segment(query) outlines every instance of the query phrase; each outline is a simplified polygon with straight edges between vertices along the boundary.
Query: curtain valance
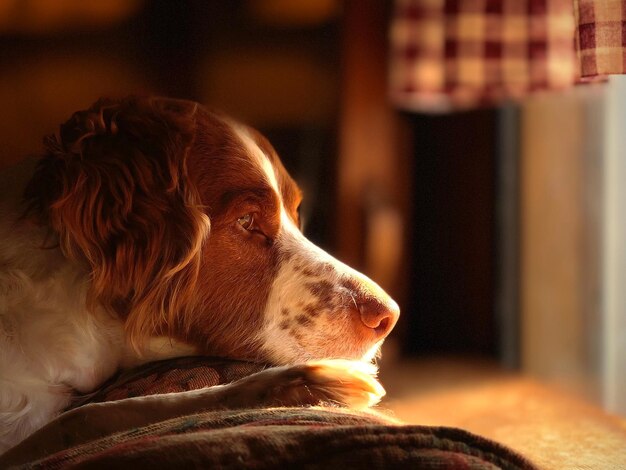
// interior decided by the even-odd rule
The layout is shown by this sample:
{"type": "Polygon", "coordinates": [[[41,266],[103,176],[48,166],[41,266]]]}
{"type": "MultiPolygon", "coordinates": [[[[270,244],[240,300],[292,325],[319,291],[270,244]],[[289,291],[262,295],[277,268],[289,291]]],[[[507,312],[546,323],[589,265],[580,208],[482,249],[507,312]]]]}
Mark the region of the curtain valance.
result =
{"type": "Polygon", "coordinates": [[[390,94],[394,103],[401,108],[428,111],[440,111],[469,108],[523,97],[534,92],[566,89],[584,80],[597,79],[608,73],[624,73],[626,42],[626,0],[396,0],[390,32],[391,55],[390,78],[390,94]]]}

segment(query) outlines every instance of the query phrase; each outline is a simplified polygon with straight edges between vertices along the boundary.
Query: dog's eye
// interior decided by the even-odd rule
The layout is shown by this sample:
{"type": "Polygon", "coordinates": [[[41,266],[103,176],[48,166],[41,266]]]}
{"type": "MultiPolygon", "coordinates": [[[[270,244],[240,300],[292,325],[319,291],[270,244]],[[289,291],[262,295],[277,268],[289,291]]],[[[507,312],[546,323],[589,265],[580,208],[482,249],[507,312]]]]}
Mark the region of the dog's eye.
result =
{"type": "Polygon", "coordinates": [[[254,219],[253,214],[249,213],[237,219],[237,221],[241,226],[243,228],[246,230],[251,230],[253,226],[254,219]]]}

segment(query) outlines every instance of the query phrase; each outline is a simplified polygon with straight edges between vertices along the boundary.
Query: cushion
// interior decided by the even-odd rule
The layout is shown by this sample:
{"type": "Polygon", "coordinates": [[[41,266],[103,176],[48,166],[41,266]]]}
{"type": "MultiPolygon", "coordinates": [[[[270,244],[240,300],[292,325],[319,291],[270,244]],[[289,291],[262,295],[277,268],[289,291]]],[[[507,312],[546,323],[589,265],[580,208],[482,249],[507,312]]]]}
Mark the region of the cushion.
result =
{"type": "Polygon", "coordinates": [[[248,362],[200,356],[177,358],[153,362],[119,373],[106,382],[97,390],[93,393],[76,397],[73,401],[70,409],[86,404],[110,401],[141,396],[185,391],[229,383],[263,369],[268,365],[248,362]]]}
{"type": "MultiPolygon", "coordinates": [[[[334,407],[302,407],[211,411],[180,417],[125,431],[55,453],[40,460],[27,464],[22,468],[112,468],[136,466],[150,468],[353,468],[494,469],[534,469],[533,464],[508,448],[488,439],[454,428],[390,424],[390,420],[375,412],[360,412],[334,407]]],[[[76,400],[74,407],[90,402],[99,402],[150,394],[178,391],[225,383],[262,369],[263,365],[209,358],[175,358],[146,365],[118,375],[93,394],[76,400]]]]}

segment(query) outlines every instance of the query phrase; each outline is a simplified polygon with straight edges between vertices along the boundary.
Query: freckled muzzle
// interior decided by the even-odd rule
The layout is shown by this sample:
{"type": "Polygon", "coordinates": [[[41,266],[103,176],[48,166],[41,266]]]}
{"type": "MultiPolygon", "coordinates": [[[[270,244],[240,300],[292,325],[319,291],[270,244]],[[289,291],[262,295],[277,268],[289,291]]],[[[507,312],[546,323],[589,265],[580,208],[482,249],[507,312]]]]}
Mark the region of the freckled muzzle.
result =
{"type": "Polygon", "coordinates": [[[380,287],[367,277],[336,259],[309,241],[284,218],[280,240],[280,248],[290,255],[284,257],[268,300],[266,328],[262,337],[265,350],[270,352],[273,360],[280,363],[291,363],[303,360],[327,358],[361,359],[369,360],[375,346],[388,336],[396,324],[400,313],[397,303],[380,287]]]}
{"type": "Polygon", "coordinates": [[[309,281],[305,285],[312,299],[306,307],[311,314],[316,314],[320,311],[325,311],[330,313],[332,323],[332,317],[345,317],[339,312],[344,312],[351,326],[349,333],[364,341],[373,343],[382,340],[390,333],[397,322],[400,312],[398,305],[385,291],[367,277],[353,270],[337,260],[326,262],[316,268],[304,270],[309,277],[309,281]],[[311,271],[318,273],[319,278],[311,275],[311,271]]]}

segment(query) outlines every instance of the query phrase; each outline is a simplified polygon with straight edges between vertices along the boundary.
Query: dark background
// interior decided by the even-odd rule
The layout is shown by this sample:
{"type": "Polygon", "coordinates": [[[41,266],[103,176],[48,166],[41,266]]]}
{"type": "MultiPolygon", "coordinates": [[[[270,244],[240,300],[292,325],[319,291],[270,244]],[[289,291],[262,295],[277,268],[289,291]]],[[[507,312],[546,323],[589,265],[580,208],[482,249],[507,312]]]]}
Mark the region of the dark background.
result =
{"type": "MultiPolygon", "coordinates": [[[[273,143],[288,168],[306,191],[306,233],[313,241],[358,268],[368,270],[363,249],[352,259],[345,247],[362,243],[369,208],[356,202],[357,225],[346,224],[339,207],[341,173],[359,169],[342,166],[342,144],[346,125],[341,116],[351,104],[344,99],[350,87],[358,86],[367,78],[346,61],[350,44],[359,41],[369,19],[361,19],[361,32],[350,26],[353,16],[362,15],[359,2],[321,1],[309,3],[318,7],[288,6],[281,10],[273,1],[107,1],[103,11],[89,11],[89,2],[51,2],[41,11],[30,1],[7,13],[0,34],[0,97],[2,101],[0,161],[4,166],[40,151],[41,137],[52,132],[76,110],[87,107],[100,96],[153,93],[195,100],[222,109],[260,129],[273,143]]],[[[406,354],[467,353],[498,356],[498,325],[494,313],[496,294],[496,194],[495,177],[497,112],[485,110],[440,116],[402,114],[389,110],[402,125],[407,144],[407,166],[397,171],[409,173],[399,189],[408,202],[399,206],[404,222],[404,246],[398,281],[384,286],[398,299],[404,313],[394,336],[406,354]]],[[[384,20],[372,23],[372,38],[385,38],[384,20]]],[[[370,7],[387,17],[390,8],[370,7]]],[[[375,135],[361,135],[374,144],[375,135]]]]}

